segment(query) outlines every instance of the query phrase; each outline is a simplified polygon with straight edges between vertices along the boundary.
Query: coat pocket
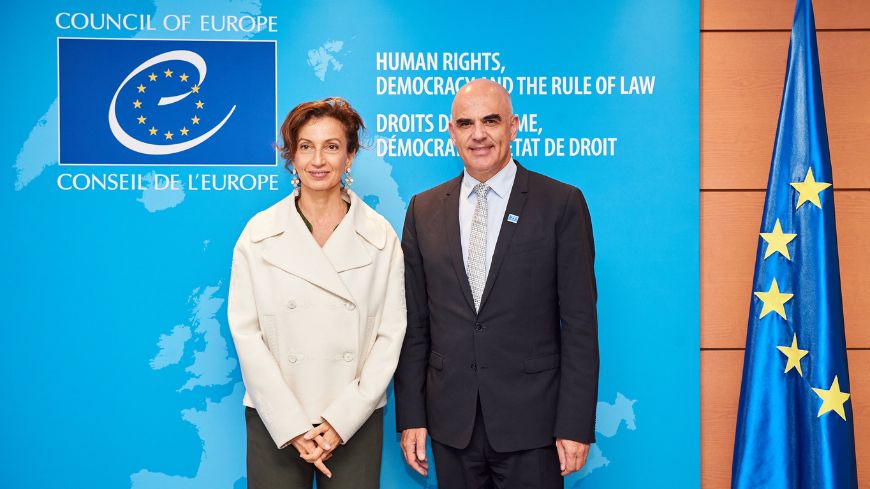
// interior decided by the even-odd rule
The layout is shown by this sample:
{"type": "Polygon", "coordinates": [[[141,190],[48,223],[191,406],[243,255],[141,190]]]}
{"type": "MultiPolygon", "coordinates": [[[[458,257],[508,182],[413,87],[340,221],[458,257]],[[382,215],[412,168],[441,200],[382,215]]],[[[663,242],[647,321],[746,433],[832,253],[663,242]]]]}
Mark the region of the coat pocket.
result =
{"type": "Polygon", "coordinates": [[[560,364],[560,355],[557,353],[529,358],[524,361],[524,371],[527,373],[536,373],[557,368],[560,364]]]}
{"type": "Polygon", "coordinates": [[[429,365],[434,369],[439,370],[443,369],[444,356],[437,352],[431,350],[429,358],[429,365]]]}

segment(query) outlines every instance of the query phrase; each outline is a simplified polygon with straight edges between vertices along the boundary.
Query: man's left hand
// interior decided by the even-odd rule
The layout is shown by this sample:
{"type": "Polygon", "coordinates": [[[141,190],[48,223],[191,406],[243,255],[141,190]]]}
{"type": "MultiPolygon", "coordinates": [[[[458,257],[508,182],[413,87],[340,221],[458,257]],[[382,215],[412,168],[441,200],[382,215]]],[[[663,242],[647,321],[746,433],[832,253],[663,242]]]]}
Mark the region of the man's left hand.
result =
{"type": "Polygon", "coordinates": [[[591,445],[566,439],[557,438],[555,443],[559,458],[561,475],[566,476],[581,469],[585,465],[589,451],[591,445]]]}

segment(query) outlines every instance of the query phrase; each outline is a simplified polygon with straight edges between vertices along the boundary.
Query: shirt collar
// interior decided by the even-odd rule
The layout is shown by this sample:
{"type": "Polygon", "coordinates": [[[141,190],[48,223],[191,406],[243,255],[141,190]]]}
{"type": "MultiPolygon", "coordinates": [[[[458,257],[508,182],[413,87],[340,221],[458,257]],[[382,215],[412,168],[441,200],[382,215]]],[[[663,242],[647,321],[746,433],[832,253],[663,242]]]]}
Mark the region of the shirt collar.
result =
{"type": "MultiPolygon", "coordinates": [[[[508,164],[495,175],[486,182],[486,183],[496,195],[502,198],[510,191],[517,171],[517,165],[512,159],[508,164]]],[[[467,170],[463,170],[462,194],[466,199],[472,194],[476,185],[480,182],[469,174],[467,170]]]]}

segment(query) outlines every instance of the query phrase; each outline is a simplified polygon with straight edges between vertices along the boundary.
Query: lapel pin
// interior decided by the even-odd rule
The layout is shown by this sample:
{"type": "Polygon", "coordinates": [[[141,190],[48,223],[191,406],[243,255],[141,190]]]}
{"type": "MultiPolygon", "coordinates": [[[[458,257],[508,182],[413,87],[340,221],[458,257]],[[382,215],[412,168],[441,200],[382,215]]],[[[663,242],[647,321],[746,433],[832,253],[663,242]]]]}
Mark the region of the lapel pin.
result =
{"type": "Polygon", "coordinates": [[[507,221],[513,223],[517,223],[519,218],[520,217],[514,214],[508,214],[507,221]]]}

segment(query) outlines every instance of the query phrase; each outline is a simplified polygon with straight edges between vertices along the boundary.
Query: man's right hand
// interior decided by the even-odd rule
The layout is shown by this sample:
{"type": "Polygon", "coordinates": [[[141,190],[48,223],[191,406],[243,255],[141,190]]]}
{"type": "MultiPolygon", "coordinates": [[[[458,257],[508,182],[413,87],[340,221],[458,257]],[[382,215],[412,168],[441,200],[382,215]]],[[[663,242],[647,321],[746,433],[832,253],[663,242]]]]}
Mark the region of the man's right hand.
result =
{"type": "Polygon", "coordinates": [[[423,476],[427,476],[428,472],[428,461],[426,457],[426,450],[427,428],[411,428],[403,430],[401,438],[401,446],[406,462],[410,467],[423,476]]]}

